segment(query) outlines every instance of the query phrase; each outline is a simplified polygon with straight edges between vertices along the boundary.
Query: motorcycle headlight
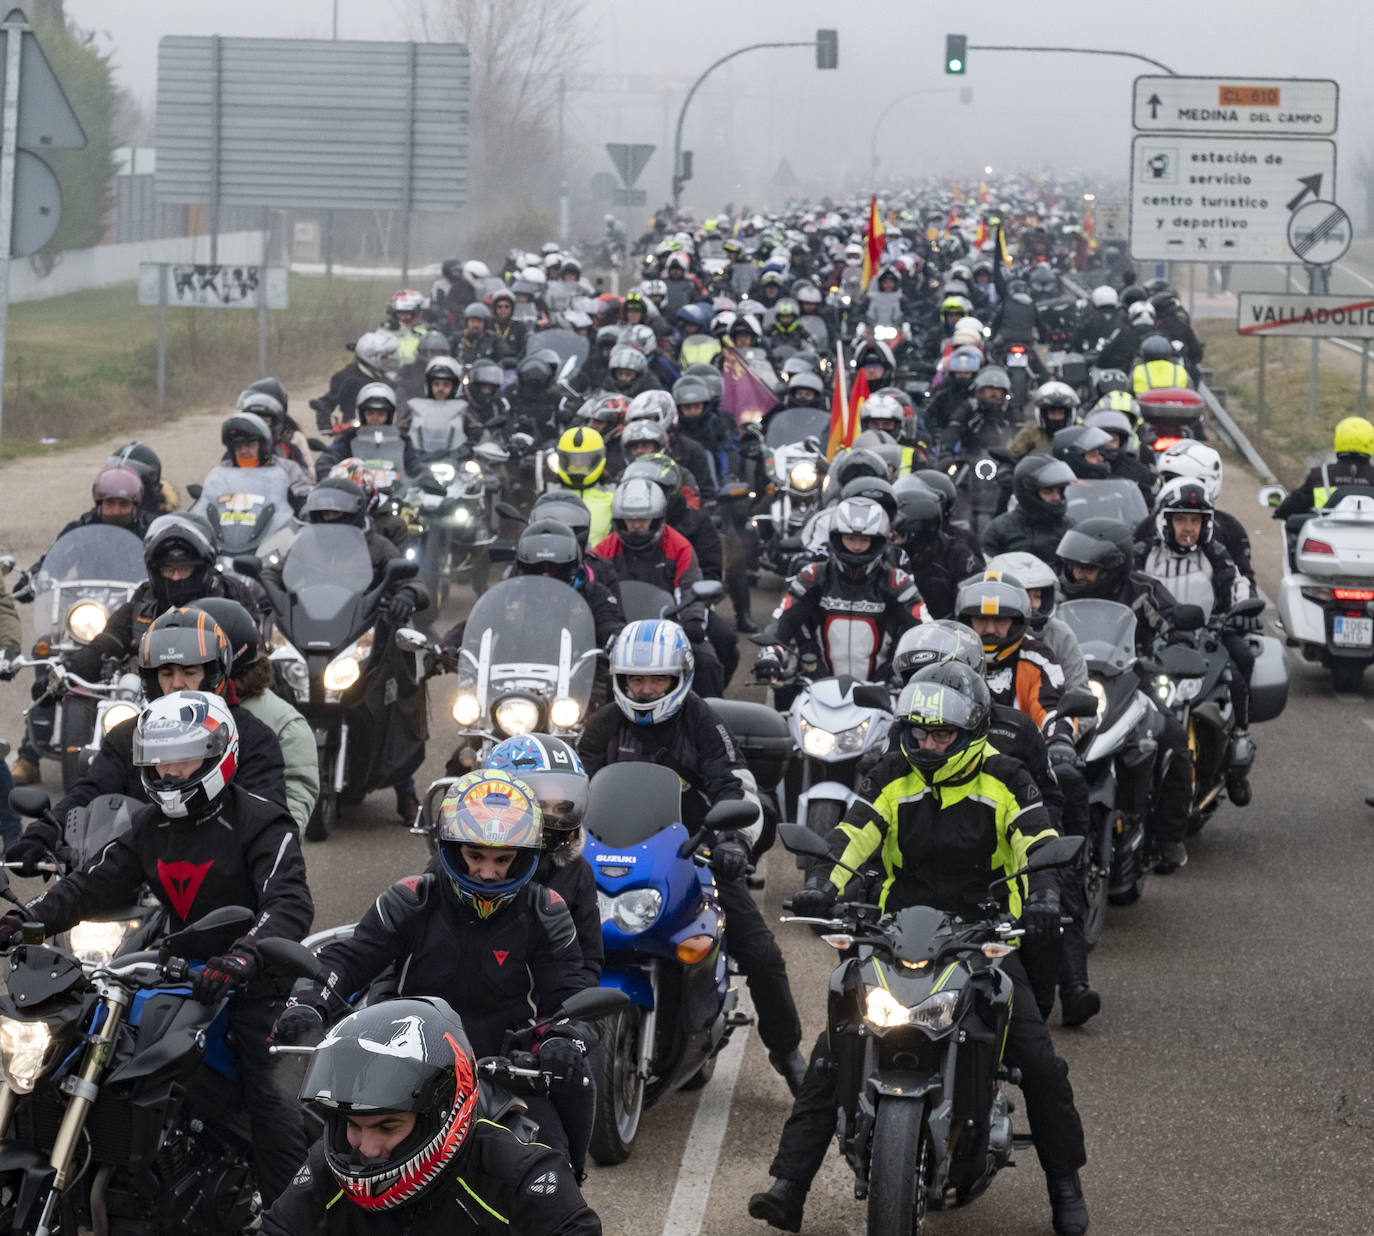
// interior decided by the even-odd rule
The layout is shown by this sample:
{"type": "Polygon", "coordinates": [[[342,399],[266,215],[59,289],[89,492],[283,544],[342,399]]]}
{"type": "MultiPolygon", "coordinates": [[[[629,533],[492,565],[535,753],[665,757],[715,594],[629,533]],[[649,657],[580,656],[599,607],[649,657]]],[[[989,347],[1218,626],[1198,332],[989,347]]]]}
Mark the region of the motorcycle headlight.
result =
{"type": "Polygon", "coordinates": [[[140,710],[133,704],[123,701],[119,701],[111,704],[104,712],[101,721],[102,733],[107,733],[115,726],[125,721],[137,718],[140,710]]]}
{"type": "Polygon", "coordinates": [[[139,920],[116,920],[112,921],[81,921],[69,931],[69,948],[81,962],[104,966],[113,958],[130,931],[139,925],[139,920]]]}
{"type": "Polygon", "coordinates": [[[95,601],[82,601],[72,607],[67,616],[67,626],[75,640],[81,643],[88,643],[103,631],[106,625],[108,615],[104,607],[95,601]]]}
{"type": "Polygon", "coordinates": [[[884,1030],[910,1024],[929,1032],[939,1032],[949,1029],[953,1022],[959,999],[958,991],[947,991],[935,993],[910,1009],[881,986],[868,989],[865,1000],[865,1018],[874,1028],[884,1030]]]}
{"type": "Polygon", "coordinates": [[[569,698],[559,698],[553,702],[550,712],[550,718],[553,725],[559,728],[570,728],[576,725],[580,719],[581,713],[581,707],[577,701],[569,698]]]}
{"type": "Polygon", "coordinates": [[[475,696],[461,691],[456,697],[451,711],[454,719],[459,725],[470,726],[475,724],[481,716],[481,708],[475,696]]]}
{"type": "Polygon", "coordinates": [[[457,526],[465,526],[471,523],[473,518],[472,512],[465,507],[459,506],[453,509],[449,514],[447,518],[450,523],[457,526]]]}
{"type": "Polygon", "coordinates": [[[284,636],[279,629],[274,627],[269,640],[269,658],[279,670],[283,680],[291,689],[298,703],[308,701],[310,696],[310,675],[304,657],[284,636]]]}
{"type": "Polygon", "coordinates": [[[457,470],[454,464],[446,461],[440,461],[430,465],[430,471],[436,481],[445,486],[449,485],[456,478],[457,470]]]}
{"type": "Polygon", "coordinates": [[[909,1010],[886,989],[881,987],[870,987],[866,995],[864,1019],[877,1029],[887,1029],[907,1024],[909,1010]]]}
{"type": "Polygon", "coordinates": [[[47,1052],[52,1040],[51,1032],[45,1022],[22,1020],[0,1015],[0,1065],[11,1088],[21,1093],[31,1093],[42,1072],[47,1052]]]}
{"type": "Polygon", "coordinates": [[[638,934],[648,929],[658,917],[662,907],[662,895],[658,890],[650,888],[639,888],[625,891],[613,897],[598,890],[598,905],[602,923],[611,922],[625,934],[638,934]]]}
{"type": "Polygon", "coordinates": [[[493,713],[493,719],[498,729],[508,737],[520,736],[535,731],[539,722],[539,706],[531,700],[520,698],[509,698],[497,704],[493,713]]]}
{"type": "Polygon", "coordinates": [[[788,482],[791,487],[800,491],[808,491],[815,488],[819,480],[819,472],[814,462],[807,460],[798,460],[791,465],[788,476],[788,482]]]}
{"type": "Polygon", "coordinates": [[[480,476],[482,473],[482,467],[476,460],[470,459],[463,463],[463,469],[469,476],[480,476]]]}
{"type": "Polygon", "coordinates": [[[812,725],[802,718],[803,750],[815,758],[825,759],[835,755],[845,756],[857,753],[862,749],[871,722],[866,719],[858,725],[839,732],[832,732],[812,725]]]}
{"type": "Polygon", "coordinates": [[[1100,718],[1105,714],[1108,702],[1106,688],[1097,678],[1090,678],[1088,685],[1097,702],[1097,711],[1096,715],[1100,718]]]}
{"type": "Polygon", "coordinates": [[[885,342],[890,341],[898,337],[899,332],[897,328],[889,325],[880,325],[875,327],[873,332],[875,340],[885,342]]]}
{"type": "Polygon", "coordinates": [[[931,1032],[948,1030],[953,1023],[959,998],[958,991],[941,991],[930,996],[910,1010],[909,1020],[913,1025],[931,1032]]]}
{"type": "Polygon", "coordinates": [[[323,684],[326,690],[340,693],[349,689],[359,680],[363,663],[371,653],[373,641],[373,632],[369,630],[337,655],[326,665],[323,675],[323,684]]]}
{"type": "Polygon", "coordinates": [[[558,468],[559,459],[556,451],[549,451],[545,457],[544,462],[544,470],[551,473],[556,473],[558,468]]]}

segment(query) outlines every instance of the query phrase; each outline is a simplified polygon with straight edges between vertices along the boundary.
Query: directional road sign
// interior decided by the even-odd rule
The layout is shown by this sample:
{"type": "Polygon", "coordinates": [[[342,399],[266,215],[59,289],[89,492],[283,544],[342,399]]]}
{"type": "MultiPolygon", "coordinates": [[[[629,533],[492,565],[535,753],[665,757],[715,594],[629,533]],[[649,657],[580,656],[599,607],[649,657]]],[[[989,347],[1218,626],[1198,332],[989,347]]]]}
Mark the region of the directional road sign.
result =
{"type": "Polygon", "coordinates": [[[1309,196],[1334,193],[1336,147],[1333,140],[1319,138],[1297,139],[1232,138],[1161,134],[1133,138],[1132,147],[1129,250],[1135,259],[1216,262],[1291,262],[1294,256],[1288,241],[1289,215],[1309,196]]]}
{"type": "Polygon", "coordinates": [[[629,188],[634,185],[657,146],[650,144],[634,144],[606,143],[605,148],[620,176],[625,187],[629,188]]]}
{"type": "Polygon", "coordinates": [[[1236,134],[1271,136],[1313,136],[1334,134],[1337,126],[1338,88],[1336,81],[1323,79],[1280,79],[1241,77],[1144,76],[1135,78],[1133,96],[1133,123],[1137,131],[1236,134]]]}
{"type": "Polygon", "coordinates": [[[1288,241],[1293,253],[1308,264],[1327,265],[1339,261],[1349,249],[1352,238],[1351,220],[1345,210],[1331,201],[1317,199],[1308,201],[1293,211],[1288,220],[1288,241]]]}
{"type": "Polygon", "coordinates": [[[1332,337],[1358,339],[1374,339],[1374,299],[1349,296],[1314,296],[1298,294],[1247,292],[1240,295],[1237,326],[1239,335],[1257,337],[1332,337]]]}

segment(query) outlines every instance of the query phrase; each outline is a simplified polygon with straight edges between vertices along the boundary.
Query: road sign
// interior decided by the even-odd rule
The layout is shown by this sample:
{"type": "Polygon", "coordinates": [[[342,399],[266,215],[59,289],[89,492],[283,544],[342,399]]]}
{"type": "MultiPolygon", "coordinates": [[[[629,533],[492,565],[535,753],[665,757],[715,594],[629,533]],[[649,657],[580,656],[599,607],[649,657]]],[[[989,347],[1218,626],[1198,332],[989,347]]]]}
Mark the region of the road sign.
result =
{"type": "Polygon", "coordinates": [[[1290,203],[1300,203],[1312,186],[1323,184],[1334,193],[1336,147],[1334,141],[1320,138],[1298,139],[1231,138],[1168,134],[1134,137],[1132,147],[1129,250],[1135,259],[1216,262],[1290,262],[1294,259],[1287,237],[1290,203]]]}
{"type": "MultiPolygon", "coordinates": [[[[17,146],[35,149],[83,149],[88,143],[79,121],[31,29],[22,32],[17,146]]],[[[0,57],[0,97],[2,97],[5,72],[4,60],[0,57]]],[[[24,16],[15,9],[5,19],[7,23],[18,17],[22,22],[24,16]]]]}
{"type": "Polygon", "coordinates": [[[1327,200],[1316,199],[1307,202],[1293,211],[1289,218],[1287,234],[1290,248],[1302,261],[1316,265],[1327,265],[1339,261],[1349,249],[1352,238],[1352,225],[1347,212],[1335,203],[1327,200]]]}
{"type": "Polygon", "coordinates": [[[278,267],[140,262],[139,267],[138,304],[142,306],[160,305],[160,267],[169,266],[166,303],[172,307],[229,308],[258,309],[260,291],[265,294],[265,308],[284,309],[288,307],[286,267],[278,267]]]}
{"type": "Polygon", "coordinates": [[[1129,223],[1129,209],[1126,203],[1117,202],[1111,203],[1098,202],[1094,214],[1095,236],[1098,241],[1115,240],[1127,239],[1129,223]]]}
{"type": "Polygon", "coordinates": [[[606,143],[605,148],[627,189],[633,186],[656,148],[653,144],[634,144],[606,143]]]}
{"type": "Polygon", "coordinates": [[[1133,94],[1133,125],[1138,131],[1237,134],[1272,136],[1313,136],[1334,134],[1337,126],[1338,88],[1336,81],[1324,79],[1281,79],[1241,77],[1144,76],[1135,78],[1133,94]]]}
{"type": "Polygon", "coordinates": [[[1246,292],[1240,294],[1237,327],[1239,335],[1257,337],[1329,337],[1374,340],[1374,299],[1348,296],[1313,296],[1297,294],[1246,292]]]}
{"type": "Polygon", "coordinates": [[[615,187],[613,195],[613,204],[623,206],[643,206],[647,204],[647,194],[645,190],[639,189],[615,187]]]}
{"type": "Polygon", "coordinates": [[[42,159],[27,150],[18,150],[15,169],[13,216],[10,253],[12,257],[28,256],[41,250],[55,233],[61,214],[61,190],[56,176],[42,159]]]}

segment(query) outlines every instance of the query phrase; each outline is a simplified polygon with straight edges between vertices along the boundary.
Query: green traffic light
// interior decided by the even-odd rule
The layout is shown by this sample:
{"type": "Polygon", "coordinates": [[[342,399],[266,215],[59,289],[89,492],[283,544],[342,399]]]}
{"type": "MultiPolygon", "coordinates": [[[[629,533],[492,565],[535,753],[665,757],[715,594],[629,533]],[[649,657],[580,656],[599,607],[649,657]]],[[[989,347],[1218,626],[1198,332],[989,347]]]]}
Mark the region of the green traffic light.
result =
{"type": "Polygon", "coordinates": [[[951,59],[948,63],[947,68],[947,72],[956,74],[963,72],[963,62],[958,59],[951,59]]]}

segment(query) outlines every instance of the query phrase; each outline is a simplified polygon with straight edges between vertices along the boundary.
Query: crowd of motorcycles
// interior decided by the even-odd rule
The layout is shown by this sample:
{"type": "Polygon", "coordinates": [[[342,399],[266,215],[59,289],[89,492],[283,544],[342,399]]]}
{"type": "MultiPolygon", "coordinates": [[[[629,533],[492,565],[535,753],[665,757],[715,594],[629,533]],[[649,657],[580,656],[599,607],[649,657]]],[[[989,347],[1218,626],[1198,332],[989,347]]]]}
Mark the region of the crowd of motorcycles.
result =
{"type": "MultiPolygon", "coordinates": [[[[776,623],[751,613],[749,598],[824,554],[838,501],[863,492],[936,504],[941,531],[972,543],[1011,506],[1016,436],[1039,423],[1044,456],[1083,464],[1067,485],[1068,527],[1099,518],[1144,525],[1164,477],[1203,479],[1218,500],[1221,465],[1194,468],[1179,444],[1206,444],[1194,338],[1172,288],[1090,271],[1077,186],[1009,182],[970,202],[941,184],[889,201],[884,252],[865,287],[865,200],[698,221],[662,213],[630,256],[640,279],[624,297],[601,293],[573,253],[512,251],[498,272],[477,259],[448,261],[430,292],[398,291],[379,326],[361,335],[302,432],[278,383],[255,382],[224,424],[225,459],[187,492],[225,572],[254,594],[278,693],[306,717],[316,737],[321,788],[303,834],[326,841],[344,808],[394,786],[405,824],[432,842],[443,791],[505,737],[538,732],[574,741],[605,694],[596,617],[577,587],[514,567],[521,530],[551,516],[575,529],[586,553],[624,520],[622,470],[677,468],[673,483],[716,548],[687,587],[621,579],[623,621],[714,610],[697,634],[722,667],[712,705],[738,743],[761,790],[766,825],[753,862],[778,840],[809,870],[889,737],[904,685],[892,670],[897,641],[838,665],[822,640],[780,649],[770,704],[722,696],[740,659],[739,636],[772,649],[776,623]],[[363,528],[309,519],[310,487],[333,475],[355,480],[368,496],[371,526],[397,548],[378,578],[363,528]],[[831,453],[832,399],[867,388],[853,445],[831,453]],[[451,774],[407,799],[401,790],[423,761],[427,739],[443,742],[451,774]],[[300,469],[232,466],[235,449],[266,432],[266,453],[296,459],[300,469]],[[428,594],[413,620],[393,621],[387,601],[406,582],[428,594]],[[1134,380],[1152,358],[1191,375],[1165,387],[1134,380]],[[743,362],[755,406],[739,408],[726,357],[743,362]],[[476,599],[451,631],[434,620],[467,587],[476,599]],[[428,730],[430,696],[445,719],[428,730]]],[[[151,900],[27,950],[0,1000],[0,1127],[10,1131],[0,1170],[65,1163],[37,1177],[75,1200],[63,1215],[121,1214],[114,1232],[248,1231],[254,1219],[251,1149],[221,1015],[188,999],[177,957],[234,922],[208,921],[163,939],[151,900]]],[[[926,1210],[974,1200],[1012,1156],[1008,1072],[964,1034],[975,1018],[1008,1018],[1011,988],[997,968],[1018,934],[1013,921],[960,922],[928,908],[884,916],[858,898],[817,929],[841,956],[831,987],[830,1025],[855,1045],[843,1068],[841,1142],[874,1233],[919,1232],[926,1210]],[[950,1123],[952,1097],[975,1080],[993,1096],[975,1131],[950,1123]]],[[[1040,848],[1032,862],[1081,885],[1084,938],[1097,942],[1110,908],[1142,897],[1154,858],[1148,824],[1171,755],[1159,738],[1170,717],[1184,728],[1194,764],[1189,830],[1200,829],[1223,801],[1246,802],[1254,744],[1236,731],[1228,634],[1251,647],[1250,724],[1278,716],[1288,685],[1280,643],[1259,631],[1256,595],[1218,611],[1207,596],[1178,596],[1176,636],[1142,655],[1131,608],[1103,599],[1053,601],[1057,563],[1024,556],[1001,574],[1047,596],[1086,661],[1086,687],[1063,695],[1089,800],[1086,834],[1040,848]]],[[[643,1111],[667,1094],[704,1085],[742,1016],[721,938],[724,916],[704,854],[732,811],[721,803],[695,833],[682,824],[676,775],[652,764],[612,764],[593,777],[586,818],[607,954],[601,985],[624,995],[583,1011],[602,1015],[591,1157],[607,1165],[630,1157],[643,1111]]],[[[140,678],[111,658],[90,678],[69,663],[148,576],[143,544],[127,529],[93,520],[65,531],[23,583],[33,603],[35,692],[26,745],[76,783],[112,726],[140,709],[140,678]]],[[[84,864],[127,822],[131,802],[106,796],[66,821],[65,866],[84,864]]],[[[165,489],[154,453],[145,446],[120,453],[150,489],[165,489]]],[[[40,816],[48,800],[34,786],[14,791],[21,814],[40,816]]],[[[602,256],[631,248],[610,220],[602,256]]],[[[346,925],[306,941],[313,948],[352,930],[346,925]]],[[[1320,563],[1308,532],[1300,563],[1320,563]]]]}

